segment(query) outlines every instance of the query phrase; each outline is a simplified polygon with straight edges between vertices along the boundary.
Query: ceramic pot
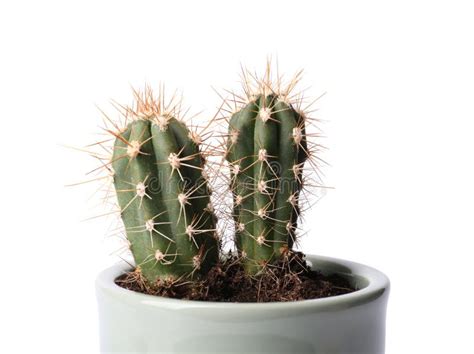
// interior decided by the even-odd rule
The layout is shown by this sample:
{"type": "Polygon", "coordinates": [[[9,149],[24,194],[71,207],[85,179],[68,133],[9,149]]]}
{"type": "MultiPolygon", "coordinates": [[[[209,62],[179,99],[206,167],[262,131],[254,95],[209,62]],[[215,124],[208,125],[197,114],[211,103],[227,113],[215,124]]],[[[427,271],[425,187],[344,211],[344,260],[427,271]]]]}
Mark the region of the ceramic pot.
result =
{"type": "Polygon", "coordinates": [[[223,303],[179,300],[147,295],[124,289],[116,285],[114,280],[129,269],[129,265],[116,265],[99,274],[96,285],[99,308],[101,353],[236,353],[247,353],[356,354],[384,354],[386,306],[389,294],[389,280],[383,273],[364,265],[348,261],[319,256],[307,256],[312,268],[320,270],[325,274],[337,273],[347,278],[358,290],[352,293],[328,298],[290,302],[268,303],[223,303]]]}

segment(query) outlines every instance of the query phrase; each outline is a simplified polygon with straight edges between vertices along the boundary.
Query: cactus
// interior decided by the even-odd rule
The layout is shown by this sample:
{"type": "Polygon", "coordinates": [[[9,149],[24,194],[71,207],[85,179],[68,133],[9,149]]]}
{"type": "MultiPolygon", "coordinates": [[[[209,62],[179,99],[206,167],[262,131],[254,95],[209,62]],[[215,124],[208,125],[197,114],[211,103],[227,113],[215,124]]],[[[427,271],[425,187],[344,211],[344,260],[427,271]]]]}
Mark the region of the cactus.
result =
{"type": "Polygon", "coordinates": [[[177,108],[164,107],[162,96],[156,101],[149,90],[143,95],[136,93],[137,102],[136,109],[127,108],[127,118],[133,117],[120,132],[113,132],[115,140],[112,162],[114,184],[128,241],[139,272],[149,285],[161,280],[168,281],[205,273],[218,261],[218,242],[215,230],[215,221],[210,200],[210,193],[203,167],[205,160],[199,148],[201,141],[199,135],[189,130],[185,123],[175,118],[177,108]]]}
{"type": "Polygon", "coordinates": [[[260,272],[265,266],[285,257],[292,248],[295,241],[295,232],[299,215],[298,201],[303,184],[302,171],[305,160],[309,157],[306,140],[305,117],[289,103],[288,91],[271,90],[269,82],[261,82],[258,95],[247,93],[249,100],[244,107],[232,114],[229,123],[226,157],[231,171],[231,187],[234,203],[234,216],[237,248],[242,258],[247,273],[252,275],[260,272]]]}

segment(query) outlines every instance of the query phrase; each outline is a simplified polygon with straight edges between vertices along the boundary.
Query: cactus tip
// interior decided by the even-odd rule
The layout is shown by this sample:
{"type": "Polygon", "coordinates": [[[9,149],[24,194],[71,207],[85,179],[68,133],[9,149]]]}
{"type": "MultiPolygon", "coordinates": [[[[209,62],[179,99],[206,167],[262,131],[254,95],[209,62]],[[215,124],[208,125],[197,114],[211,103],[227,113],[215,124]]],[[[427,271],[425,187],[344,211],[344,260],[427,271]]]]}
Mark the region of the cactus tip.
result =
{"type": "Polygon", "coordinates": [[[271,117],[271,109],[267,107],[262,107],[259,111],[259,116],[260,118],[264,123],[268,121],[271,117]]]}

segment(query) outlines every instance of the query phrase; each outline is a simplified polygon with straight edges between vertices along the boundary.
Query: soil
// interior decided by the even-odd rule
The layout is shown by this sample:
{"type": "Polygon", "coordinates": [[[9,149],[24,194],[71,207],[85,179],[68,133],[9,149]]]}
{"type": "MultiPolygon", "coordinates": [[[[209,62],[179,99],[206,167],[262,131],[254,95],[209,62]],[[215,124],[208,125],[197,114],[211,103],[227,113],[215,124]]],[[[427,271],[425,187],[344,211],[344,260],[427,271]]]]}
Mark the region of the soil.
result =
{"type": "Polygon", "coordinates": [[[266,268],[260,275],[249,277],[245,272],[237,257],[229,255],[221,264],[214,266],[206,277],[199,280],[189,281],[184,280],[171,282],[162,282],[152,287],[141,279],[139,270],[127,273],[117,279],[115,284],[130,290],[152,295],[191,300],[227,302],[282,302],[321,298],[345,294],[356,291],[346,279],[338,275],[326,276],[319,272],[311,270],[307,264],[302,253],[294,252],[286,259],[266,268]]]}

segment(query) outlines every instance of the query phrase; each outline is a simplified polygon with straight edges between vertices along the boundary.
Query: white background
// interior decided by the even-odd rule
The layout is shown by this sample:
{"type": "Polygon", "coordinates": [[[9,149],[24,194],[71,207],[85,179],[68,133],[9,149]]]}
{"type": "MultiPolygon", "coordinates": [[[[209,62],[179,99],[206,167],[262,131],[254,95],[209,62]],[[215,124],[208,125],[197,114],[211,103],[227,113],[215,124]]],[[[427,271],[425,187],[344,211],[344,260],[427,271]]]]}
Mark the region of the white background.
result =
{"type": "Polygon", "coordinates": [[[161,81],[184,92],[186,102],[204,118],[212,116],[221,102],[211,87],[237,89],[240,63],[261,70],[268,54],[279,57],[280,69],[289,73],[305,68],[304,86],[311,86],[310,94],[328,93],[318,104],[318,116],[328,121],[323,127],[329,152],[325,157],[333,167],[326,169],[326,184],[335,187],[307,215],[306,229],[311,230],[301,244],[305,252],[335,256],[369,264],[387,273],[393,282],[388,314],[387,353],[472,353],[473,311],[473,239],[474,67],[474,12],[468,2],[454,1],[356,1],[199,1],[56,1],[13,1],[0,3],[0,40],[1,214],[0,351],[4,353],[96,353],[98,345],[97,324],[93,282],[97,272],[114,261],[105,237],[111,220],[80,221],[97,213],[95,198],[90,199],[94,186],[67,188],[63,185],[86,179],[85,173],[96,165],[92,159],[62,145],[83,146],[96,140],[101,120],[95,104],[110,111],[109,98],[130,103],[130,85],[141,88],[146,81],[154,85],[161,81]]]}

